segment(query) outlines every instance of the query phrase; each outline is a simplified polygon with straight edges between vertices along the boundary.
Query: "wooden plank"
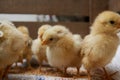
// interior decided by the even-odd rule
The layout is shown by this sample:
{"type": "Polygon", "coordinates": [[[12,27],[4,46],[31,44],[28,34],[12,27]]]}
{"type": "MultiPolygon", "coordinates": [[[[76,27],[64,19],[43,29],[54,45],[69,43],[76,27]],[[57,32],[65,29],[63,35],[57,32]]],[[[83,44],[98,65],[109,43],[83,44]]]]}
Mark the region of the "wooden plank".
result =
{"type": "Polygon", "coordinates": [[[100,1],[96,0],[89,0],[89,2],[90,6],[89,4],[90,9],[89,7],[90,15],[90,24],[94,21],[95,17],[101,12],[107,10],[108,10],[108,4],[109,0],[98,0],[100,1]]]}
{"type": "Polygon", "coordinates": [[[109,9],[113,11],[120,12],[120,0],[110,0],[109,3],[109,9]]]}
{"type": "Polygon", "coordinates": [[[40,75],[41,76],[37,75],[27,75],[23,74],[25,75],[17,74],[10,74],[9,76],[9,80],[24,80],[22,79],[27,80],[88,80],[83,78],[81,79],[82,78],[77,78],[75,79],[73,78],[61,77],[56,76],[58,77],[52,76],[40,75]]]}
{"type": "Polygon", "coordinates": [[[61,0],[63,1],[59,0],[0,0],[0,13],[23,13],[27,14],[25,13],[36,14],[47,14],[54,15],[52,14],[61,15],[80,15],[85,16],[83,15],[88,16],[89,14],[89,12],[88,7],[89,9],[89,4],[88,0],[61,0]]]}
{"type": "Polygon", "coordinates": [[[53,23],[45,23],[31,22],[14,22],[16,26],[24,25],[28,27],[30,32],[30,36],[35,39],[37,36],[37,31],[40,26],[44,24],[49,24],[53,25],[57,24],[64,25],[69,28],[72,32],[77,34],[81,34],[82,38],[83,37],[89,33],[89,23],[79,22],[67,22],[53,23]]]}

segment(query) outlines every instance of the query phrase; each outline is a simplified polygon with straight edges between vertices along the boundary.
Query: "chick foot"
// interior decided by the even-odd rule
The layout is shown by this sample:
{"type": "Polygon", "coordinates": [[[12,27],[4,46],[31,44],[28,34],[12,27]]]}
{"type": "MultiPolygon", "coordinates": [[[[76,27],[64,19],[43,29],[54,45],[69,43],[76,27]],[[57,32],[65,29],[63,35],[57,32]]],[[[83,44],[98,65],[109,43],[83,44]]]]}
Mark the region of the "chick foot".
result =
{"type": "Polygon", "coordinates": [[[7,66],[2,76],[2,80],[5,80],[3,79],[8,80],[7,74],[8,76],[8,71],[11,67],[11,65],[10,65],[8,66],[7,66]]]}
{"type": "Polygon", "coordinates": [[[91,76],[90,71],[87,70],[88,76],[88,80],[92,80],[91,76]]]}
{"type": "Polygon", "coordinates": [[[103,67],[104,73],[105,71],[105,76],[107,79],[108,80],[112,80],[111,76],[108,74],[105,68],[106,67],[103,67]]]}
{"type": "Polygon", "coordinates": [[[119,72],[117,71],[111,74],[110,75],[111,77],[117,74],[119,72]]]}

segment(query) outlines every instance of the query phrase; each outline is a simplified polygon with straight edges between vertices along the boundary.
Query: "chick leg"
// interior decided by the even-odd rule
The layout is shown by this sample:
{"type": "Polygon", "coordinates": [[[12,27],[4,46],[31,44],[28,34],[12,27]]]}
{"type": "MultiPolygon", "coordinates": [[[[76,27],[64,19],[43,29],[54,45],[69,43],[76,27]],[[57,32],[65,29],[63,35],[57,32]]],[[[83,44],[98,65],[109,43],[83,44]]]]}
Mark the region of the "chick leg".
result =
{"type": "Polygon", "coordinates": [[[88,70],[87,69],[88,76],[88,80],[92,80],[91,77],[90,71],[88,70]]]}
{"type": "Polygon", "coordinates": [[[32,70],[33,69],[30,62],[31,62],[32,56],[30,53],[26,56],[27,64],[28,65],[27,68],[28,70],[32,70]]]}
{"type": "Polygon", "coordinates": [[[64,67],[63,72],[65,74],[67,74],[67,67],[64,67]]]}
{"type": "Polygon", "coordinates": [[[79,75],[79,69],[81,68],[77,67],[77,75],[79,75]]]}
{"type": "Polygon", "coordinates": [[[118,71],[115,72],[109,75],[111,76],[111,77],[118,73],[118,71]]]}
{"type": "Polygon", "coordinates": [[[33,70],[32,65],[31,67],[30,59],[27,59],[27,64],[26,62],[27,66],[27,70],[33,70]]]}
{"type": "Polygon", "coordinates": [[[103,69],[105,73],[105,77],[106,75],[107,80],[111,80],[111,79],[106,70],[104,66],[103,68],[103,69]]]}
{"type": "Polygon", "coordinates": [[[30,63],[28,63],[28,68],[26,69],[31,70],[33,69],[30,63]]]}
{"type": "Polygon", "coordinates": [[[73,75],[73,78],[76,78],[80,76],[79,69],[79,67],[76,67],[77,71],[76,75],[73,75]]]}
{"type": "Polygon", "coordinates": [[[9,68],[10,70],[11,65],[10,65],[8,66],[7,66],[2,76],[2,79],[6,78],[8,73],[9,68]]]}
{"type": "Polygon", "coordinates": [[[65,68],[62,68],[62,72],[64,75],[65,76],[69,76],[67,72],[67,67],[63,67],[65,68]]]}

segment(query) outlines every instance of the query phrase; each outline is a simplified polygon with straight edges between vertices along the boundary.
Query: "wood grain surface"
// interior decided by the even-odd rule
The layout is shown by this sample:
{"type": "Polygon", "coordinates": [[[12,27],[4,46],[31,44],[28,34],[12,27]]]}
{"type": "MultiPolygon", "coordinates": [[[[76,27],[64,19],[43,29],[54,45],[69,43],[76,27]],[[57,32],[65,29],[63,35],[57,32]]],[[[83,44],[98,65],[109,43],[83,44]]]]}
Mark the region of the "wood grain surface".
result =
{"type": "Polygon", "coordinates": [[[30,32],[30,35],[34,40],[37,36],[37,31],[40,26],[44,24],[49,24],[54,25],[58,24],[56,25],[63,25],[70,29],[70,31],[71,31],[75,34],[79,34],[83,37],[89,33],[89,23],[83,22],[51,22],[47,23],[43,22],[42,23],[38,22],[14,22],[17,27],[20,26],[24,25],[24,26],[28,27],[28,28],[30,32]]]}
{"type": "Polygon", "coordinates": [[[21,13],[28,14],[26,13],[31,14],[44,14],[55,15],[53,14],[58,15],[75,15],[88,16],[89,14],[89,4],[88,0],[61,0],[63,1],[59,0],[0,0],[0,13],[19,13],[19,14],[21,13]]]}

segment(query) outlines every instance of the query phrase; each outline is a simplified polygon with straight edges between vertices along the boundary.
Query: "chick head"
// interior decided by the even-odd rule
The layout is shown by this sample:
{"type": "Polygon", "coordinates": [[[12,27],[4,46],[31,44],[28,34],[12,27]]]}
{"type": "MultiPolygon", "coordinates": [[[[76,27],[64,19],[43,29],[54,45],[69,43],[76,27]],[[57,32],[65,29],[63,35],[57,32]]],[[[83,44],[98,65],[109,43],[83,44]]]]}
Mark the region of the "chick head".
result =
{"type": "Polygon", "coordinates": [[[120,15],[117,13],[110,11],[105,11],[101,13],[96,17],[96,18],[92,26],[92,29],[94,29],[99,32],[111,31],[114,32],[120,28],[120,15]]]}
{"type": "MultiPolygon", "coordinates": [[[[16,26],[12,23],[13,22],[2,20],[0,20],[0,37],[3,37],[6,33],[7,35],[8,30],[12,29],[12,28],[16,26]]],[[[9,33],[9,35],[10,35],[10,34],[9,33]]]]}
{"type": "Polygon", "coordinates": [[[66,28],[64,26],[58,25],[56,25],[51,28],[45,31],[45,32],[42,37],[42,45],[53,45],[59,40],[66,35],[70,33],[70,31],[66,28]]]}
{"type": "Polygon", "coordinates": [[[5,20],[0,20],[0,29],[4,28],[8,28],[15,27],[15,26],[12,22],[5,20]]]}
{"type": "Polygon", "coordinates": [[[47,25],[42,25],[38,30],[38,37],[41,39],[43,35],[46,30],[52,27],[51,25],[45,24],[47,25]]]}
{"type": "Polygon", "coordinates": [[[15,25],[10,21],[4,20],[0,20],[0,25],[9,25],[13,27],[15,27],[15,25]]]}
{"type": "Polygon", "coordinates": [[[29,30],[28,29],[26,26],[20,26],[16,28],[24,34],[29,34],[29,30]]]}
{"type": "Polygon", "coordinates": [[[10,33],[11,33],[13,32],[9,30],[12,29],[14,27],[15,27],[13,23],[9,21],[4,20],[0,20],[0,43],[4,41],[9,35],[10,37],[10,33]],[[9,32],[9,33],[8,34],[8,32],[9,32]]]}

